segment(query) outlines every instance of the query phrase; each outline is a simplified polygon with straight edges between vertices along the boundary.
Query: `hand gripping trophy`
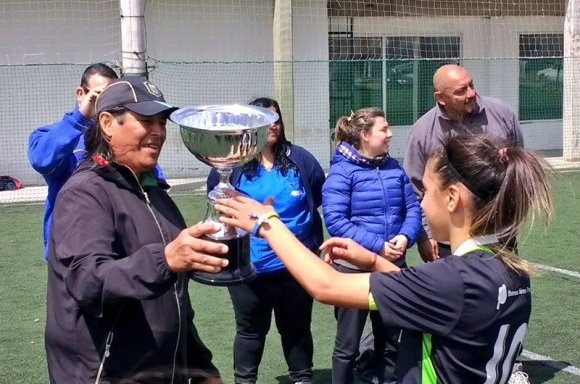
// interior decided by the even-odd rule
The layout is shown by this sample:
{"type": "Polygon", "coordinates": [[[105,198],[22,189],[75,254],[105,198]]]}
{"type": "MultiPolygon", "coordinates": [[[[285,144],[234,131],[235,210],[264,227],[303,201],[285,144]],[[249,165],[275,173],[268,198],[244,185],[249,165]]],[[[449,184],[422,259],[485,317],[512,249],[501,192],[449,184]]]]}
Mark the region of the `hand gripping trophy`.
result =
{"type": "Polygon", "coordinates": [[[255,277],[255,269],[250,259],[249,234],[242,230],[219,222],[219,214],[214,207],[216,199],[228,197],[223,191],[235,188],[228,182],[233,168],[244,164],[249,161],[261,151],[267,140],[268,128],[279,118],[276,113],[267,109],[254,106],[236,105],[210,105],[199,107],[195,106],[182,108],[172,113],[170,119],[180,126],[181,137],[188,150],[200,161],[217,169],[220,181],[216,188],[208,193],[206,222],[215,222],[221,226],[220,232],[207,236],[210,240],[225,243],[229,248],[228,256],[229,266],[216,274],[201,272],[192,273],[192,279],[205,284],[224,286],[239,284],[250,280],[255,277]]]}

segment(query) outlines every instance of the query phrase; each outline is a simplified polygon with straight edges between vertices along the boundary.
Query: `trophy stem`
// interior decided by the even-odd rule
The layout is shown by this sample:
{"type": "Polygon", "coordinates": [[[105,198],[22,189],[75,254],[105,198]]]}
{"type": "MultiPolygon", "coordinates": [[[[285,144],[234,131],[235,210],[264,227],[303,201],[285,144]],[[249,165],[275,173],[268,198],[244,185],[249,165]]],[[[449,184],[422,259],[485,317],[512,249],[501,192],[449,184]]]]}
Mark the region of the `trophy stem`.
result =
{"type": "Polygon", "coordinates": [[[227,195],[225,194],[225,190],[234,190],[234,187],[230,184],[229,180],[233,170],[229,167],[225,168],[218,168],[217,170],[220,179],[219,183],[214,190],[220,195],[215,198],[227,198],[227,195]]]}
{"type": "Polygon", "coordinates": [[[207,213],[205,222],[212,222],[217,223],[221,226],[221,230],[217,233],[205,235],[205,239],[222,243],[227,245],[229,250],[227,256],[230,264],[218,274],[199,272],[199,271],[192,273],[192,278],[201,283],[219,286],[227,286],[239,284],[252,280],[256,274],[255,268],[250,259],[250,252],[249,247],[250,241],[250,237],[248,233],[235,227],[228,225],[219,222],[220,213],[215,210],[215,199],[230,198],[225,193],[226,190],[235,190],[229,181],[232,172],[232,168],[217,168],[220,179],[218,184],[213,190],[208,193],[207,200],[207,213]]]}
{"type": "Polygon", "coordinates": [[[228,195],[224,192],[227,190],[235,190],[235,188],[230,184],[229,179],[232,172],[232,168],[219,168],[217,169],[220,179],[219,183],[213,190],[208,193],[207,200],[207,213],[205,222],[212,222],[220,224],[222,228],[222,230],[215,234],[208,236],[212,237],[225,239],[230,238],[238,237],[238,231],[235,227],[221,223],[219,220],[221,214],[215,210],[215,203],[216,199],[228,198],[228,195]]]}

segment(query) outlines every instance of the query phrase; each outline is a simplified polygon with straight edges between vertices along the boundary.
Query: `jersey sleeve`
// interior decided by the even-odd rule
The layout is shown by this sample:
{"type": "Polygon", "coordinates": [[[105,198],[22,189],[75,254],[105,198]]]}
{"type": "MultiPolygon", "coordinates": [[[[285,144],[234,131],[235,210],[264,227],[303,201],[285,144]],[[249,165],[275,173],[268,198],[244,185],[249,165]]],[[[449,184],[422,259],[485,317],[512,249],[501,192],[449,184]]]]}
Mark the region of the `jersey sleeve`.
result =
{"type": "Polygon", "coordinates": [[[455,327],[463,311],[464,295],[464,285],[459,271],[446,258],[438,261],[402,270],[395,273],[371,273],[370,290],[382,319],[385,325],[401,327],[412,331],[427,332],[432,334],[445,336],[455,327]]]}

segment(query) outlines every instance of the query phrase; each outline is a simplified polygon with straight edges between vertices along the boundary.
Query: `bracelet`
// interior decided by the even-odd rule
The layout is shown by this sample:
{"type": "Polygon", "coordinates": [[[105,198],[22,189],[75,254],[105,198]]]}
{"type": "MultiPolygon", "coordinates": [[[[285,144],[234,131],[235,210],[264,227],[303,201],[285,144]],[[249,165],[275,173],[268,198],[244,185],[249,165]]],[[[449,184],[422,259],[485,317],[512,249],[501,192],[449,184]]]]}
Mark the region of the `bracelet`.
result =
{"type": "Polygon", "coordinates": [[[259,234],[260,229],[263,224],[269,224],[269,220],[273,218],[277,218],[279,219],[280,217],[278,213],[274,211],[271,211],[266,213],[262,214],[256,216],[256,222],[252,230],[252,234],[257,237],[261,237],[259,234]]]}
{"type": "Polygon", "coordinates": [[[370,265],[370,269],[374,268],[374,267],[376,264],[378,257],[379,256],[375,253],[373,253],[373,256],[372,261],[370,265]]]}

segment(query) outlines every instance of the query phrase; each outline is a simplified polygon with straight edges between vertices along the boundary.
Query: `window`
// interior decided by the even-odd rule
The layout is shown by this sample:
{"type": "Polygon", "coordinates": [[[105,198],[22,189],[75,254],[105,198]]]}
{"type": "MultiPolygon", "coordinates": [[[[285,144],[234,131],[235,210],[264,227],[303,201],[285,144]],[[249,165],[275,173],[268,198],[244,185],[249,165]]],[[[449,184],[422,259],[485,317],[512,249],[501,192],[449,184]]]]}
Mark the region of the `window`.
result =
{"type": "Polygon", "coordinates": [[[519,94],[519,120],[562,119],[563,102],[563,34],[521,34],[519,43],[520,71],[519,94]]]}
{"type": "Polygon", "coordinates": [[[329,36],[330,74],[330,93],[331,103],[330,124],[331,130],[340,116],[347,115],[350,111],[366,107],[379,107],[386,111],[388,121],[392,125],[411,125],[419,117],[434,106],[432,82],[432,76],[438,67],[447,63],[459,63],[460,51],[460,37],[454,36],[422,37],[354,37],[349,33],[340,34],[331,32],[329,36]]]}
{"type": "Polygon", "coordinates": [[[345,36],[329,37],[330,64],[329,62],[330,82],[330,128],[333,129],[339,117],[350,114],[350,111],[365,107],[379,107],[383,106],[382,97],[382,70],[381,61],[382,43],[381,38],[354,38],[345,36]]]}

